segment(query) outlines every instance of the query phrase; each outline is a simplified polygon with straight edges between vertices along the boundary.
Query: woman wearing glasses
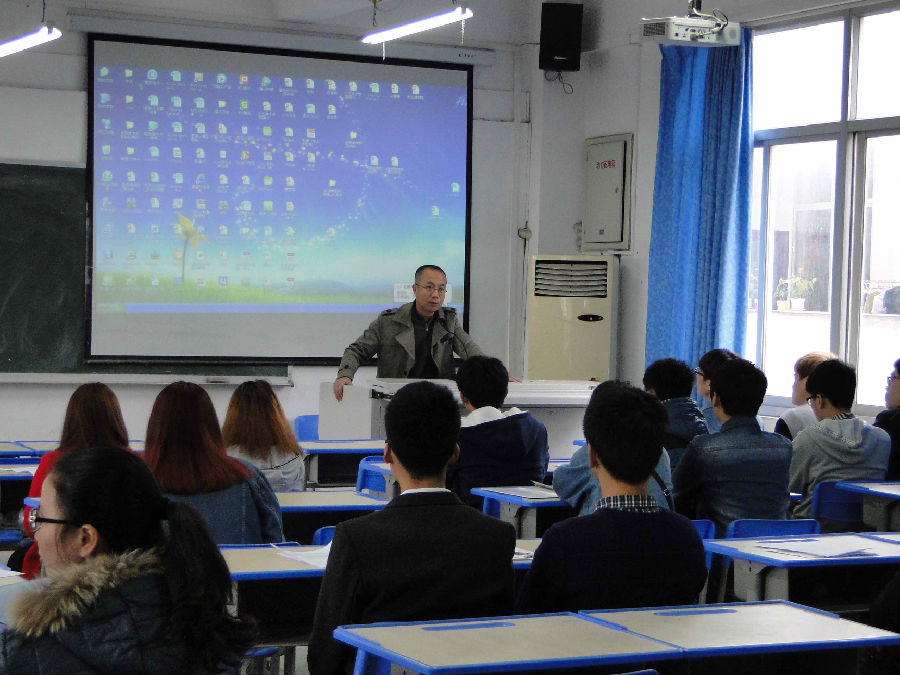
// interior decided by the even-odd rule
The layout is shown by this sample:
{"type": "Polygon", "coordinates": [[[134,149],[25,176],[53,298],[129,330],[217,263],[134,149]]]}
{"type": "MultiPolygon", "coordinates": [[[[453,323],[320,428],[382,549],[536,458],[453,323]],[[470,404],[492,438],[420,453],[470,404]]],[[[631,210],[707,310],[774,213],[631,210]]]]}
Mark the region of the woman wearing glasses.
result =
{"type": "Polygon", "coordinates": [[[229,571],[201,517],[192,507],[165,499],[145,463],[132,453],[114,448],[96,448],[63,455],[42,485],[41,506],[29,515],[40,549],[46,577],[26,584],[8,606],[6,632],[0,634],[0,673],[193,673],[238,672],[240,654],[253,642],[253,625],[232,616],[226,608],[232,597],[229,571]]]}

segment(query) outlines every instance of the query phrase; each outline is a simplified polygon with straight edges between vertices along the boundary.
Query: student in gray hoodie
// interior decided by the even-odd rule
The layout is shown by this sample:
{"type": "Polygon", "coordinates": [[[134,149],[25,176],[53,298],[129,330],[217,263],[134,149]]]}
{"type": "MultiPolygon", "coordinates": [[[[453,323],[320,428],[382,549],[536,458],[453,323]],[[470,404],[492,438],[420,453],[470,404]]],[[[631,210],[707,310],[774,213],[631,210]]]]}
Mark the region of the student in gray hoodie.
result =
{"type": "Polygon", "coordinates": [[[867,424],[850,412],[856,392],[856,373],[852,366],[835,358],[823,362],[809,375],[806,384],[810,405],[818,422],[800,432],[793,441],[793,453],[790,468],[790,490],[804,495],[792,511],[795,518],[809,518],[814,487],[820,482],[842,480],[880,480],[884,478],[888,463],[891,445],[889,436],[885,431],[867,424]]]}

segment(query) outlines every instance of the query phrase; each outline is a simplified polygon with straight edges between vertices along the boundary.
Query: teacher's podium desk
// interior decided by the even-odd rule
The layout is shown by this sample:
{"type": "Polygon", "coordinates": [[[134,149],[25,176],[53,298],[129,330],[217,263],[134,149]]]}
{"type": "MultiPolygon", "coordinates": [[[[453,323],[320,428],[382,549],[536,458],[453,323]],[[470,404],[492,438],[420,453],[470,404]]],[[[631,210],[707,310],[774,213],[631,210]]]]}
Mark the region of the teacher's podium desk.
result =
{"type": "Polygon", "coordinates": [[[321,487],[351,487],[355,485],[359,463],[362,458],[371,455],[382,455],[386,442],[382,439],[370,440],[333,440],[305,441],[301,443],[303,449],[306,474],[307,490],[314,490],[321,487]]]}

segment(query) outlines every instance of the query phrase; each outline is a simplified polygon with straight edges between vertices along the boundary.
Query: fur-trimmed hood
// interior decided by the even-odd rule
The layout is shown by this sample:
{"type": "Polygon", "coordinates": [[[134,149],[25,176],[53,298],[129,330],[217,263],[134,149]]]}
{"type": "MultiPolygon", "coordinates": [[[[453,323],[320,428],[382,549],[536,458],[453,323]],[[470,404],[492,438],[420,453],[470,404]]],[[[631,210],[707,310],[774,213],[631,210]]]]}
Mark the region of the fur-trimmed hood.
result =
{"type": "Polygon", "coordinates": [[[128,581],[146,575],[164,573],[159,549],[135,550],[120,554],[94,556],[81,564],[69,566],[49,574],[46,579],[31,584],[10,603],[8,627],[30,638],[56,633],[66,628],[89,611],[103,592],[119,587],[128,581]]]}

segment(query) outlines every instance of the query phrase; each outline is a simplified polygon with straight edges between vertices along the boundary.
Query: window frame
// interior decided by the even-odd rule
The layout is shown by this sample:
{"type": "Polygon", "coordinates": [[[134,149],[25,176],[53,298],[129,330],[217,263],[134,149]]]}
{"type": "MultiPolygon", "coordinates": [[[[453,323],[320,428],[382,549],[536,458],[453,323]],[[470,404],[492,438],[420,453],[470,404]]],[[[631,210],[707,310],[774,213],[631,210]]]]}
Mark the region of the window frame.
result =
{"type": "MultiPolygon", "coordinates": [[[[897,2],[864,5],[836,12],[809,14],[789,20],[752,24],[754,35],[795,29],[836,20],[843,20],[843,51],[842,56],[840,120],[795,127],[787,127],[754,131],[754,148],[762,151],[762,168],[760,198],[759,266],[751,271],[757,273],[760,280],[758,287],[757,335],[755,361],[764,369],[767,311],[763,311],[774,290],[770,276],[768,253],[770,223],[768,218],[771,151],[775,146],[822,141],[837,141],[833,211],[830,341],[829,349],[855,365],[858,361],[862,275],[865,227],[865,160],[868,140],[879,136],[896,135],[900,129],[900,115],[860,120],[855,120],[858,71],[860,25],[864,17],[898,10],[897,2]]],[[[762,415],[779,416],[792,407],[791,396],[767,395],[760,411],[762,415]]],[[[884,406],[855,403],[853,409],[856,414],[873,418],[884,406]]]]}

